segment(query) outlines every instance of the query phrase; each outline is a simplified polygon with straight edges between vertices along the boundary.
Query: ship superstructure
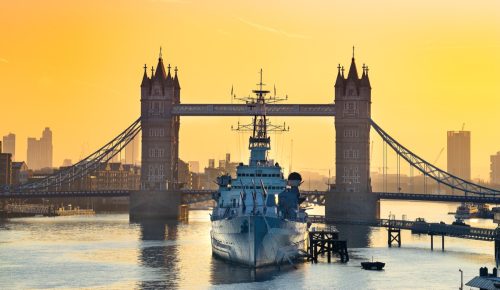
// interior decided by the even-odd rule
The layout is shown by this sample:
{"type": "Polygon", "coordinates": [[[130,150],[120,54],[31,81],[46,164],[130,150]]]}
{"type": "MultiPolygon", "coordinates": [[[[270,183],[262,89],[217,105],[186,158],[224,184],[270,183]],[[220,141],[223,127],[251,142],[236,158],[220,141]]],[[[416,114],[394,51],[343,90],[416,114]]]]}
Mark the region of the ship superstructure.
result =
{"type": "Polygon", "coordinates": [[[300,195],[298,188],[301,182],[301,176],[297,173],[292,173],[285,180],[282,168],[279,164],[268,159],[268,152],[271,148],[271,141],[268,132],[273,131],[286,131],[285,126],[276,126],[269,124],[266,114],[266,103],[278,101],[276,97],[267,97],[268,91],[263,89],[261,69],[261,78],[258,89],[253,91],[255,97],[245,98],[246,104],[253,107],[256,113],[251,125],[238,125],[237,130],[246,130],[252,132],[249,141],[250,158],[248,166],[240,163],[236,171],[236,176],[222,175],[216,179],[220,189],[213,195],[216,203],[211,216],[212,225],[211,236],[213,254],[228,260],[252,267],[258,267],[271,264],[275,264],[295,258],[304,246],[305,235],[307,230],[307,215],[300,205],[304,199],[300,195]]]}

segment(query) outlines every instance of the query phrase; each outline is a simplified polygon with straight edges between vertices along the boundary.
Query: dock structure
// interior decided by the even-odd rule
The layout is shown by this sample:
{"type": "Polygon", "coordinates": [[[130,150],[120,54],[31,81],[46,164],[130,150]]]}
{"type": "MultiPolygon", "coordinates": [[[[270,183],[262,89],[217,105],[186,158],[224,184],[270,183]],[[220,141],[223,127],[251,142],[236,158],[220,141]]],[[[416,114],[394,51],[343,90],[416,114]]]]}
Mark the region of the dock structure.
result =
{"type": "Polygon", "coordinates": [[[92,209],[69,208],[67,210],[63,207],[60,208],[53,205],[39,204],[16,204],[14,203],[5,205],[2,211],[0,212],[2,216],[7,218],[20,217],[45,216],[53,217],[56,216],[62,216],[85,215],[92,215],[96,212],[92,209]]]}
{"type": "Polygon", "coordinates": [[[309,219],[311,223],[328,224],[336,224],[363,225],[373,227],[380,227],[387,228],[388,235],[387,239],[389,248],[396,244],[401,248],[401,230],[410,230],[416,234],[426,234],[430,236],[431,240],[431,250],[434,250],[434,236],[441,236],[441,250],[445,251],[445,237],[451,237],[486,241],[490,241],[494,242],[495,258],[498,267],[500,263],[500,228],[493,229],[481,228],[459,225],[454,225],[442,223],[430,223],[422,221],[414,221],[390,219],[375,219],[371,221],[335,220],[330,220],[321,215],[309,215],[309,219]]]}
{"type": "Polygon", "coordinates": [[[330,263],[333,255],[338,255],[342,263],[345,263],[349,261],[349,257],[347,249],[347,242],[338,239],[339,235],[337,229],[332,226],[325,226],[327,227],[312,228],[309,232],[309,242],[308,249],[309,259],[314,263],[318,263],[318,256],[326,254],[328,263],[330,263]]]}

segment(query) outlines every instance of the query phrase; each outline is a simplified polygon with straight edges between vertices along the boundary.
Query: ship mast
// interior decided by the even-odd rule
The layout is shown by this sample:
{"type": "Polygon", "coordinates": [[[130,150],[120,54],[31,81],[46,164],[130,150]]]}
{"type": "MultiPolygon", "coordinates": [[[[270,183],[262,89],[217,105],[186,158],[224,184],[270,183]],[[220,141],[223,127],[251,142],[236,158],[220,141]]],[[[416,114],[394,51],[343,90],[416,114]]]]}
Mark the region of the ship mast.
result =
{"type": "Polygon", "coordinates": [[[279,126],[270,124],[267,119],[266,104],[273,103],[284,100],[286,98],[266,97],[270,91],[262,89],[265,85],[263,82],[263,72],[261,68],[260,73],[260,81],[257,85],[259,89],[251,91],[255,94],[255,97],[237,98],[238,99],[247,102],[245,103],[255,111],[252,124],[243,125],[239,124],[235,130],[240,131],[252,131],[252,135],[249,139],[249,149],[251,150],[250,165],[266,164],[267,160],[267,151],[270,150],[270,138],[267,134],[271,131],[288,131],[285,125],[279,126]]]}

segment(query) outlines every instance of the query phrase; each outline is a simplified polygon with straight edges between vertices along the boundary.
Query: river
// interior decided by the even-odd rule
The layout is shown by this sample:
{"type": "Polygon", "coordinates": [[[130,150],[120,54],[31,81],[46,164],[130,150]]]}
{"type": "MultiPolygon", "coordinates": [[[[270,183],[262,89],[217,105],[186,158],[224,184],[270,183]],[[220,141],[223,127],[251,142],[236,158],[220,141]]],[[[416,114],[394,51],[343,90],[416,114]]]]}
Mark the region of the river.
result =
{"type": "MultiPolygon", "coordinates": [[[[407,231],[402,231],[402,248],[387,248],[387,230],[362,226],[339,226],[341,239],[348,239],[350,261],[345,264],[336,261],[330,264],[324,260],[317,264],[298,263],[296,269],[288,265],[279,268],[271,267],[254,271],[235,265],[231,265],[212,257],[209,237],[210,227],[208,211],[191,211],[189,221],[182,223],[169,223],[153,222],[140,224],[130,223],[127,214],[99,214],[94,216],[46,217],[22,218],[0,221],[0,289],[26,288],[33,289],[59,288],[64,289],[85,288],[100,289],[324,289],[455,289],[460,286],[460,269],[464,270],[464,282],[477,275],[481,266],[494,267],[493,242],[445,238],[445,251],[441,252],[441,237],[434,237],[434,251],[430,251],[430,237],[414,235],[407,231]],[[359,262],[373,258],[387,263],[384,271],[363,271],[359,262]]],[[[421,216],[432,222],[453,222],[453,216],[446,214],[455,210],[457,204],[420,202],[381,201],[381,217],[387,217],[390,213],[399,218],[404,214],[411,220],[421,216]]],[[[472,226],[493,228],[497,225],[486,220],[470,220],[472,226]]],[[[311,213],[322,213],[323,208],[314,208],[311,213]]]]}

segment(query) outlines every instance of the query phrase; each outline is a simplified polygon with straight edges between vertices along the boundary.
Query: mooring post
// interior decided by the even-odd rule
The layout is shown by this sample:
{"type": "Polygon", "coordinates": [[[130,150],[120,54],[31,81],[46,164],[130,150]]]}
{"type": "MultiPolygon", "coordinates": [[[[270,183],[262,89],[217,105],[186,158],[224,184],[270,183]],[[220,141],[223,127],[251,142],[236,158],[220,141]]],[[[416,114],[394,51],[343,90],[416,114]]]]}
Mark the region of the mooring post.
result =
{"type": "Polygon", "coordinates": [[[310,257],[313,257],[313,253],[312,244],[313,236],[312,232],[309,232],[309,253],[310,257]]]}
{"type": "Polygon", "coordinates": [[[430,234],[431,238],[431,251],[433,251],[433,234],[430,234]]]}
{"type": "Polygon", "coordinates": [[[498,268],[500,260],[500,239],[496,238],[495,237],[494,245],[495,257],[496,267],[498,268]]]}
{"type": "Polygon", "coordinates": [[[331,262],[331,258],[332,244],[331,245],[332,241],[330,240],[328,241],[327,242],[327,260],[329,264],[331,262]]]}
{"type": "Polygon", "coordinates": [[[317,245],[318,247],[317,243],[314,243],[314,257],[313,255],[314,259],[314,263],[318,263],[318,254],[317,245]]]}
{"type": "Polygon", "coordinates": [[[442,251],[444,251],[444,242],[445,238],[444,234],[442,234],[442,251]]]}

